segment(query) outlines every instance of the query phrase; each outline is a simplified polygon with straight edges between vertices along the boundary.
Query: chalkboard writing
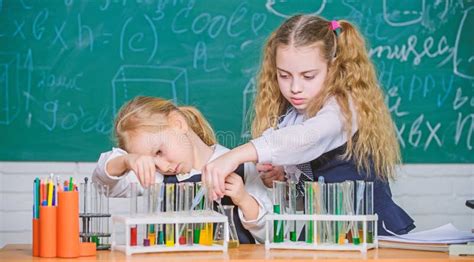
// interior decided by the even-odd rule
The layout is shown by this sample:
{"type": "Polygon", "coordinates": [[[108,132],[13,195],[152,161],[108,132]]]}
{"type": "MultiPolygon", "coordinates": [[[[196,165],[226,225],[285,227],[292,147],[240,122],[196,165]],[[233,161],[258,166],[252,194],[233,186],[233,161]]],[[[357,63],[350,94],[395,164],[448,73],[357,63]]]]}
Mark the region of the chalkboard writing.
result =
{"type": "Polygon", "coordinates": [[[0,160],[65,161],[95,161],[100,152],[109,150],[113,144],[112,136],[113,118],[123,103],[137,95],[147,95],[165,97],[177,103],[197,106],[211,122],[221,143],[231,148],[248,140],[252,107],[256,89],[256,81],[263,43],[268,36],[285,18],[297,13],[321,15],[329,19],[346,19],[354,22],[367,38],[370,55],[377,67],[379,79],[386,93],[386,100],[397,126],[397,136],[402,148],[404,163],[473,163],[474,97],[474,55],[472,30],[474,26],[474,2],[445,0],[433,1],[424,0],[412,1],[385,0],[379,1],[333,0],[256,1],[162,0],[110,0],[90,1],[68,0],[43,1],[23,0],[0,0],[0,160]]]}

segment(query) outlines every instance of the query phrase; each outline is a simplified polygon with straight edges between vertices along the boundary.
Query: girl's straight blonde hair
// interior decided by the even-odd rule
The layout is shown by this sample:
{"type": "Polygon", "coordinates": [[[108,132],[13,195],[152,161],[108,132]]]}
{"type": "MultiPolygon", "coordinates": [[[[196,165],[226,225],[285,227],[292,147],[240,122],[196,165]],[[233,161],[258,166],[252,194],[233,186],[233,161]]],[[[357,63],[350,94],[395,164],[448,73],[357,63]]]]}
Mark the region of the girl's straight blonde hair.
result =
{"type": "Polygon", "coordinates": [[[285,113],[289,104],[280,92],[277,80],[276,69],[276,51],[278,47],[283,46],[305,47],[312,46],[320,48],[323,58],[328,62],[328,70],[323,89],[309,105],[306,111],[307,117],[314,117],[330,97],[334,97],[341,108],[344,118],[344,128],[348,138],[346,151],[344,155],[345,159],[353,158],[359,170],[374,171],[376,176],[384,180],[394,178],[397,164],[401,163],[400,150],[396,135],[395,127],[387,107],[384,102],[383,92],[378,82],[373,63],[369,59],[364,38],[350,22],[343,20],[338,21],[342,29],[338,36],[330,27],[330,21],[317,16],[307,15],[297,15],[288,19],[275,31],[269,37],[264,47],[262,64],[258,80],[258,89],[255,101],[255,115],[252,125],[252,137],[259,137],[266,128],[277,127],[279,117],[285,113]],[[357,112],[358,131],[356,139],[352,140],[352,115],[349,104],[349,98],[352,98],[357,112]]]}
{"type": "Polygon", "coordinates": [[[114,132],[117,144],[121,148],[126,149],[128,138],[134,130],[145,129],[158,132],[168,126],[168,117],[171,112],[177,112],[184,117],[188,125],[201,139],[204,143],[210,146],[216,143],[214,132],[210,125],[197,108],[190,106],[176,106],[168,100],[155,97],[141,96],[137,96],[122,106],[115,119],[114,132]]]}

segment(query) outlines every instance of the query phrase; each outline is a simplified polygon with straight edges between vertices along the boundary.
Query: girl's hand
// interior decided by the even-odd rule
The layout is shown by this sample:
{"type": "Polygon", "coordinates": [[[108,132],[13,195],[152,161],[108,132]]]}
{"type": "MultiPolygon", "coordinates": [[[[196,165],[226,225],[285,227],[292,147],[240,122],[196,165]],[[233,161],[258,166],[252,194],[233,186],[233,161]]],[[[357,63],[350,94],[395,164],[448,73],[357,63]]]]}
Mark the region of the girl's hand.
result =
{"type": "Polygon", "coordinates": [[[230,174],[234,172],[241,163],[248,162],[253,162],[257,161],[257,153],[254,147],[251,143],[246,143],[222,155],[209,163],[203,167],[202,172],[202,180],[207,187],[212,200],[223,197],[225,192],[225,178],[230,174]]]}
{"type": "Polygon", "coordinates": [[[271,164],[267,164],[257,163],[256,166],[257,171],[260,173],[268,172],[272,170],[273,170],[274,166],[271,164]]]}
{"type": "Polygon", "coordinates": [[[157,161],[156,157],[145,155],[131,154],[127,154],[124,159],[125,164],[128,170],[133,170],[140,182],[143,187],[147,188],[151,185],[155,183],[155,176],[157,161]]]}
{"type": "Polygon", "coordinates": [[[284,170],[282,166],[273,166],[269,164],[257,164],[257,170],[259,171],[260,177],[263,183],[266,187],[271,188],[273,187],[273,182],[274,180],[281,181],[285,181],[285,174],[284,170]]]}
{"type": "Polygon", "coordinates": [[[217,158],[204,166],[202,172],[202,180],[207,187],[210,195],[213,200],[224,197],[225,192],[225,180],[228,175],[232,173],[238,168],[239,162],[234,160],[231,151],[217,158]]]}
{"type": "Polygon", "coordinates": [[[226,177],[225,182],[225,195],[229,196],[232,200],[233,203],[237,206],[239,206],[250,196],[245,189],[243,181],[241,177],[235,173],[233,173],[226,177]]]}

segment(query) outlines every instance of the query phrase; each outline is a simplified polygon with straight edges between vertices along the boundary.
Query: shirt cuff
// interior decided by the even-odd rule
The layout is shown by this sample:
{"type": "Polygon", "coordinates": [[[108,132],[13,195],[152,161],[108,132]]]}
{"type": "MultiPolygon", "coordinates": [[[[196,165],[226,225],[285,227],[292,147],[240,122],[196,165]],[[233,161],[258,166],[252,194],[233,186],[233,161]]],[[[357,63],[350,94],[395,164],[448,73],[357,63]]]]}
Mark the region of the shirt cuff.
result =
{"type": "Polygon", "coordinates": [[[272,163],[272,158],[271,149],[266,140],[264,136],[256,138],[250,141],[252,143],[256,150],[258,158],[258,163],[272,163]]]}
{"type": "Polygon", "coordinates": [[[111,176],[107,171],[107,166],[109,162],[109,161],[120,156],[126,155],[129,154],[125,151],[119,148],[113,148],[112,153],[107,159],[105,162],[104,169],[104,173],[109,180],[115,181],[123,179],[129,173],[127,172],[125,173],[120,176],[111,176]]]}
{"type": "Polygon", "coordinates": [[[259,226],[260,221],[263,219],[266,213],[264,206],[257,197],[256,198],[253,194],[249,193],[257,202],[259,206],[259,209],[257,218],[252,220],[246,220],[240,208],[238,208],[238,214],[242,224],[245,227],[243,228],[249,229],[253,227],[259,226]]]}

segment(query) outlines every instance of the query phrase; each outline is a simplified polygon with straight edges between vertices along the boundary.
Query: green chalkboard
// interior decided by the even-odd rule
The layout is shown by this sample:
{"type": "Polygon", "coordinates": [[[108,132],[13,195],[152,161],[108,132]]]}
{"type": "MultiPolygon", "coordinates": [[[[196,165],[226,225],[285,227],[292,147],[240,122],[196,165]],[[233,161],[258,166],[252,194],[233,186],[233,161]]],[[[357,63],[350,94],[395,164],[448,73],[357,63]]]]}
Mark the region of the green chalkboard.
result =
{"type": "Polygon", "coordinates": [[[378,69],[379,79],[387,94],[386,99],[396,123],[405,163],[472,163],[474,159],[472,151],[474,122],[473,106],[474,53],[473,48],[474,8],[471,1],[398,0],[344,1],[315,0],[311,1],[173,0],[150,1],[144,0],[99,0],[95,1],[61,0],[38,1],[26,0],[0,0],[0,160],[39,161],[96,161],[100,152],[109,150],[113,144],[111,131],[114,115],[124,102],[138,94],[166,97],[178,103],[197,106],[211,122],[222,144],[231,148],[249,139],[249,116],[255,92],[255,81],[264,40],[285,18],[296,13],[318,14],[331,19],[347,19],[353,21],[367,37],[371,56],[378,69]]]}

